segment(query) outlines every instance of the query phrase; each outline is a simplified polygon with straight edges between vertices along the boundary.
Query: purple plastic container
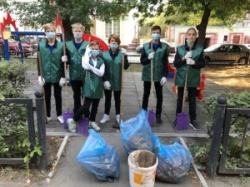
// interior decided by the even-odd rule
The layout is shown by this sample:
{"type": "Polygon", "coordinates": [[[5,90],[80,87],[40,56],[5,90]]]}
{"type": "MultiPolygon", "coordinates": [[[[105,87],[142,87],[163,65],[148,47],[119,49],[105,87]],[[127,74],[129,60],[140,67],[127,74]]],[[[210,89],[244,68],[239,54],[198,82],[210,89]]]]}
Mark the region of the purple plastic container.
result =
{"type": "Polygon", "coordinates": [[[89,135],[88,128],[88,122],[89,122],[87,118],[83,118],[83,116],[77,123],[77,127],[76,132],[79,134],[87,136],[89,135]]]}
{"type": "Polygon", "coordinates": [[[64,125],[64,129],[68,129],[67,123],[67,119],[72,118],[73,118],[74,114],[71,112],[63,112],[64,125]]]}
{"type": "Polygon", "coordinates": [[[153,127],[156,121],[156,114],[152,108],[148,113],[148,119],[150,126],[152,126],[153,127]]]}
{"type": "Polygon", "coordinates": [[[187,113],[181,113],[177,114],[177,122],[176,126],[177,130],[184,130],[188,129],[189,123],[189,118],[187,113]]]}

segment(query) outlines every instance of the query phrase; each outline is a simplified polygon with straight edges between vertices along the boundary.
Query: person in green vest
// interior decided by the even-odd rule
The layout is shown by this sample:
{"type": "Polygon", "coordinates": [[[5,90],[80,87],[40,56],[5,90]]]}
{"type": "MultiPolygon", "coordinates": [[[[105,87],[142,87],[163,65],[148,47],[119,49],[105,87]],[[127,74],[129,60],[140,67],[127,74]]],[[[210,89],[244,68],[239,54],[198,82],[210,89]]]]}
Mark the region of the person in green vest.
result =
{"type": "Polygon", "coordinates": [[[161,27],[156,25],[151,28],[152,40],[149,42],[144,44],[143,47],[140,60],[142,65],[143,65],[142,76],[144,91],[143,95],[142,108],[146,110],[147,110],[148,106],[148,100],[150,95],[151,85],[151,59],[153,62],[153,73],[152,78],[153,80],[156,93],[157,102],[156,105],[156,122],[159,124],[163,123],[162,122],[161,115],[162,111],[163,95],[162,91],[163,87],[167,80],[168,70],[168,60],[167,45],[164,43],[160,41],[161,31],[161,27]]]}
{"type": "Polygon", "coordinates": [[[43,86],[44,90],[45,98],[45,103],[47,119],[48,123],[51,119],[51,87],[54,86],[54,93],[56,108],[57,118],[60,123],[63,123],[62,110],[62,87],[65,83],[64,65],[62,61],[65,57],[63,55],[63,43],[56,40],[56,29],[55,25],[51,23],[46,23],[43,27],[45,31],[45,34],[47,38],[46,41],[39,42],[38,49],[38,81],[39,85],[43,86]]]}
{"type": "Polygon", "coordinates": [[[79,23],[75,23],[71,25],[74,38],[74,40],[69,41],[66,43],[66,47],[68,59],[69,69],[69,74],[70,82],[73,92],[73,98],[74,102],[73,113],[75,114],[77,110],[81,107],[82,103],[81,100],[82,100],[81,96],[82,94],[83,82],[84,76],[83,78],[84,70],[81,63],[83,55],[84,56],[88,42],[83,40],[82,36],[84,32],[84,27],[79,23]]]}
{"type": "Polygon", "coordinates": [[[90,51],[87,47],[84,57],[82,59],[82,66],[85,70],[85,75],[83,94],[84,98],[84,102],[83,104],[77,111],[74,115],[73,118],[69,118],[67,121],[68,128],[70,132],[76,132],[76,128],[77,122],[81,117],[83,115],[85,116],[84,117],[89,119],[89,127],[94,129],[94,130],[98,131],[101,129],[95,121],[99,103],[100,100],[103,96],[103,83],[102,78],[104,74],[105,69],[105,65],[103,59],[99,58],[100,48],[99,43],[96,41],[91,41],[89,45],[90,51]],[[91,111],[92,112],[89,111],[92,104],[91,111]]]}
{"type": "MultiPolygon", "coordinates": [[[[177,69],[175,80],[175,84],[178,88],[176,115],[182,112],[183,97],[184,89],[186,74],[187,72],[187,86],[188,94],[189,110],[190,126],[195,130],[200,130],[200,126],[197,121],[196,106],[196,100],[197,88],[200,84],[201,68],[205,67],[205,61],[203,53],[203,47],[197,44],[197,32],[195,28],[189,28],[186,33],[185,45],[182,45],[177,48],[177,52],[174,59],[174,65],[177,69]]],[[[174,125],[177,125],[175,119],[174,125]]]]}
{"type": "Polygon", "coordinates": [[[109,113],[110,113],[111,104],[112,92],[114,93],[115,106],[116,116],[116,123],[112,126],[115,128],[119,128],[119,123],[123,120],[119,119],[121,118],[120,114],[121,100],[121,89],[122,73],[123,69],[128,69],[129,65],[128,58],[127,60],[126,50],[123,48],[119,48],[121,41],[118,35],[114,34],[111,34],[108,39],[109,47],[110,47],[109,51],[107,51],[103,52],[101,58],[105,59],[104,60],[105,66],[105,74],[103,78],[104,89],[105,99],[105,106],[103,118],[100,121],[100,123],[105,123],[109,121],[110,119],[109,113]],[[122,68],[122,62],[124,58],[124,65],[122,68]]]}

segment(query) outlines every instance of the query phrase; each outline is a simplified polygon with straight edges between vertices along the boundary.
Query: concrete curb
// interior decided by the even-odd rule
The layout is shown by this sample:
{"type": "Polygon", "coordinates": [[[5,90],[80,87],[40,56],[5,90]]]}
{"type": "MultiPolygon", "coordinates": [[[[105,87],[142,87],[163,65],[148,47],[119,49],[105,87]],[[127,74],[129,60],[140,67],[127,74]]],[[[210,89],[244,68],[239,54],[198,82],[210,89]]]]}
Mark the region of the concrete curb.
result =
{"type": "Polygon", "coordinates": [[[58,151],[57,155],[57,159],[54,163],[54,168],[48,175],[46,179],[46,182],[49,183],[55,172],[56,168],[57,165],[62,155],[64,149],[69,139],[69,137],[67,134],[66,137],[65,135],[62,143],[58,151]]]}
{"type": "MultiPolygon", "coordinates": [[[[208,185],[205,179],[202,175],[200,171],[198,169],[195,163],[194,162],[194,161],[192,161],[192,165],[196,173],[196,174],[198,177],[203,187],[208,187],[208,185]]],[[[183,138],[181,137],[180,136],[180,141],[183,146],[188,150],[189,150],[183,138]]],[[[191,159],[193,160],[193,158],[191,159]]]]}

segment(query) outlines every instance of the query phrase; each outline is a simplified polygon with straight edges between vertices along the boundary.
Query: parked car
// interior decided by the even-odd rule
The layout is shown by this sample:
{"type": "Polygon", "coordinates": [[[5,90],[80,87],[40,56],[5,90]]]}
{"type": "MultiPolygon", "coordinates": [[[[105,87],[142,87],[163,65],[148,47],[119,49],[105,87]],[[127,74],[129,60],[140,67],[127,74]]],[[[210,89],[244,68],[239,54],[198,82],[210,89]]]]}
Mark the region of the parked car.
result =
{"type": "MultiPolygon", "coordinates": [[[[20,52],[19,48],[18,43],[17,41],[12,39],[8,39],[8,41],[9,51],[10,55],[17,55],[18,53],[19,52],[20,52]]],[[[28,55],[33,55],[34,51],[31,45],[25,43],[21,43],[23,52],[25,57],[30,56],[28,55]]],[[[4,45],[4,41],[1,37],[0,40],[0,45],[4,45]]]]}
{"type": "Polygon", "coordinates": [[[234,62],[241,64],[247,64],[248,62],[249,55],[249,51],[247,47],[245,45],[241,44],[216,44],[209,47],[204,50],[204,54],[206,62],[206,64],[214,63],[215,64],[236,63],[234,62]]]}
{"type": "MultiPolygon", "coordinates": [[[[176,52],[176,46],[175,45],[170,43],[165,40],[161,39],[160,41],[164,43],[166,43],[169,55],[170,54],[175,54],[176,52]]],[[[136,50],[137,53],[142,53],[143,47],[143,45],[141,45],[137,47],[136,50]]]]}
{"type": "Polygon", "coordinates": [[[244,44],[245,45],[250,51],[250,44],[244,44]]]}

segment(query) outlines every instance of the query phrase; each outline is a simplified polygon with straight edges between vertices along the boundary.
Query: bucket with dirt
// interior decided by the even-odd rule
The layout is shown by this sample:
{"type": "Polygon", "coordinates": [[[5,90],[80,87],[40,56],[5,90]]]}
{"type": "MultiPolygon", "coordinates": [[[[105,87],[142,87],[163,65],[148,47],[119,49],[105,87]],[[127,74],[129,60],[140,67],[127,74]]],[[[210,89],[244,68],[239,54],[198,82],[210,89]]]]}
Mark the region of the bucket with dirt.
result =
{"type": "Polygon", "coordinates": [[[130,153],[130,154],[128,158],[129,172],[129,178],[130,186],[133,187],[154,187],[155,181],[156,171],[158,163],[158,161],[157,156],[153,153],[147,150],[137,150],[130,153]]]}

